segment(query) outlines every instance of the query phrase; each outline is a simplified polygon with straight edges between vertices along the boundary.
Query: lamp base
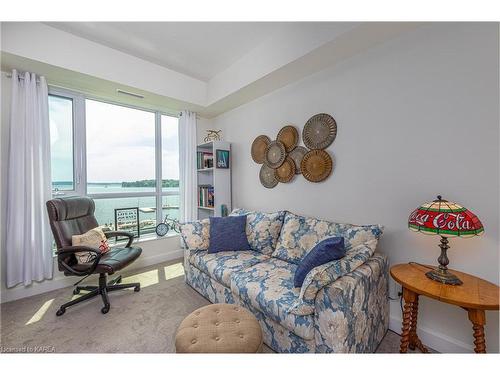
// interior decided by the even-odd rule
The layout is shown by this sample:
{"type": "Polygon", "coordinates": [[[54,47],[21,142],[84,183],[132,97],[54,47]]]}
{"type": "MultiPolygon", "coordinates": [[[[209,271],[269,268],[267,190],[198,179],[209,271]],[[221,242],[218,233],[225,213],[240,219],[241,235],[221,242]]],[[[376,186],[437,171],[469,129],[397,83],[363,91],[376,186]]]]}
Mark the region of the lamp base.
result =
{"type": "Polygon", "coordinates": [[[436,269],[428,272],[425,275],[429,278],[435,281],[440,282],[444,284],[455,285],[462,285],[463,283],[457,276],[447,271],[448,270],[444,271],[439,268],[436,269]]]}
{"type": "Polygon", "coordinates": [[[458,277],[448,271],[447,265],[449,264],[449,260],[447,256],[447,249],[449,248],[448,241],[446,237],[441,236],[440,245],[441,253],[438,259],[439,267],[433,270],[426,273],[426,276],[431,279],[444,284],[455,285],[462,285],[463,283],[458,277]]]}

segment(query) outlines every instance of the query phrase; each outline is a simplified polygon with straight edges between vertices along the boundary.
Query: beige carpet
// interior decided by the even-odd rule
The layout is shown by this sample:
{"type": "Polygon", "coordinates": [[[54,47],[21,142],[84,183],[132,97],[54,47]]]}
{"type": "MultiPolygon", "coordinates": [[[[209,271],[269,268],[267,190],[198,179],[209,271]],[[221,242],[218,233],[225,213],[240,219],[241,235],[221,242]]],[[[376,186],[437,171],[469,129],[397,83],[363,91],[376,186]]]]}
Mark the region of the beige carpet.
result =
{"type": "MultiPolygon", "coordinates": [[[[101,314],[102,300],[98,297],[69,308],[63,316],[57,318],[55,313],[60,305],[72,298],[72,288],[66,288],[7,303],[1,304],[1,351],[6,352],[30,350],[56,352],[111,353],[167,353],[174,352],[174,338],[176,329],[184,317],[194,310],[210,303],[184,283],[182,263],[178,260],[149,267],[129,274],[122,272],[125,282],[141,281],[142,290],[136,293],[131,290],[118,291],[110,293],[111,309],[107,315],[101,314]]],[[[393,332],[389,331],[377,351],[383,353],[396,353],[399,349],[399,336],[393,332]]],[[[266,352],[272,352],[268,347],[266,352]]]]}

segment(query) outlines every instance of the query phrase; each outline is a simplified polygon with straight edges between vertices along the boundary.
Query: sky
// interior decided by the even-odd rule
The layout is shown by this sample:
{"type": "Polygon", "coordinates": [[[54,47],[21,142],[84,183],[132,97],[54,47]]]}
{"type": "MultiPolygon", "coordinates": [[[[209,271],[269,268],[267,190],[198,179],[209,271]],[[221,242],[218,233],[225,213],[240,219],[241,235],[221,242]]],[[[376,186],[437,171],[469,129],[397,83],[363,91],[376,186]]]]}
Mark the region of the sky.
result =
{"type": "MultiPolygon", "coordinates": [[[[153,113],[91,100],[86,100],[87,173],[87,182],[117,182],[155,179],[155,117],[153,113]]],[[[72,180],[72,133],[71,129],[72,109],[71,100],[51,96],[49,102],[51,135],[52,181],[65,181],[72,180]]],[[[162,115],[162,179],[179,179],[178,132],[178,118],[162,115]]]]}

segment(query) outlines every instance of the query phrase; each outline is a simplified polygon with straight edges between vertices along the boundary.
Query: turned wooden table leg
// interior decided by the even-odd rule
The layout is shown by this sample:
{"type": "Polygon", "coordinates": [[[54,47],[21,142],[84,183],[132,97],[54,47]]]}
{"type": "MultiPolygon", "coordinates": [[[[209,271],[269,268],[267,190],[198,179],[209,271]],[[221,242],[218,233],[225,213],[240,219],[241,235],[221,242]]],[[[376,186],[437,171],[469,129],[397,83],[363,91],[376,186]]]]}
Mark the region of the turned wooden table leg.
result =
{"type": "Polygon", "coordinates": [[[403,287],[403,293],[404,305],[403,314],[402,329],[401,338],[400,353],[407,353],[408,348],[410,343],[410,335],[411,321],[413,305],[417,295],[413,292],[403,287]]]}
{"type": "Polygon", "coordinates": [[[486,353],[486,348],[484,331],[485,319],[485,314],[484,310],[468,309],[468,319],[472,322],[473,326],[473,333],[475,349],[473,350],[477,353],[486,353]]]}
{"type": "Polygon", "coordinates": [[[412,305],[410,322],[409,349],[414,351],[416,347],[423,353],[428,353],[428,349],[424,346],[418,337],[417,332],[418,303],[419,297],[417,293],[414,298],[414,301],[412,305]]]}

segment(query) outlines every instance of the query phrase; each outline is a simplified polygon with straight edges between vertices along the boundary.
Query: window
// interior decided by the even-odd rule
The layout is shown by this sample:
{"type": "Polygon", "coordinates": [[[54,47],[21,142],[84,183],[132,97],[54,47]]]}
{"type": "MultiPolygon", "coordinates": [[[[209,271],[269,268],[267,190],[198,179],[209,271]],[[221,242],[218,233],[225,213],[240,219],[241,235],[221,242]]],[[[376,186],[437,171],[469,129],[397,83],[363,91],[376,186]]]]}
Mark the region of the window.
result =
{"type": "Polygon", "coordinates": [[[155,234],[155,226],[167,216],[171,218],[179,218],[179,159],[178,118],[154,111],[130,107],[91,99],[79,94],[59,92],[50,95],[49,115],[51,124],[52,160],[54,195],[74,194],[91,196],[94,200],[96,205],[95,215],[103,230],[127,230],[137,233],[138,224],[140,237],[155,234]],[[53,127],[57,127],[57,132],[52,132],[53,127]],[[124,211],[128,215],[120,216],[124,211]]]}
{"type": "Polygon", "coordinates": [[[85,106],[86,112],[87,193],[128,192],[152,192],[156,191],[155,166],[155,113],[101,102],[93,100],[86,100],[85,106]]]}
{"type": "Polygon", "coordinates": [[[164,219],[167,214],[169,218],[179,219],[179,206],[180,202],[179,191],[179,147],[178,124],[178,118],[162,115],[161,118],[161,133],[162,165],[162,215],[164,219]]]}
{"type": "Polygon", "coordinates": [[[61,96],[50,95],[48,99],[50,118],[51,157],[52,188],[55,194],[61,191],[74,190],[74,179],[73,144],[73,102],[72,98],[60,97],[61,96]]]}

